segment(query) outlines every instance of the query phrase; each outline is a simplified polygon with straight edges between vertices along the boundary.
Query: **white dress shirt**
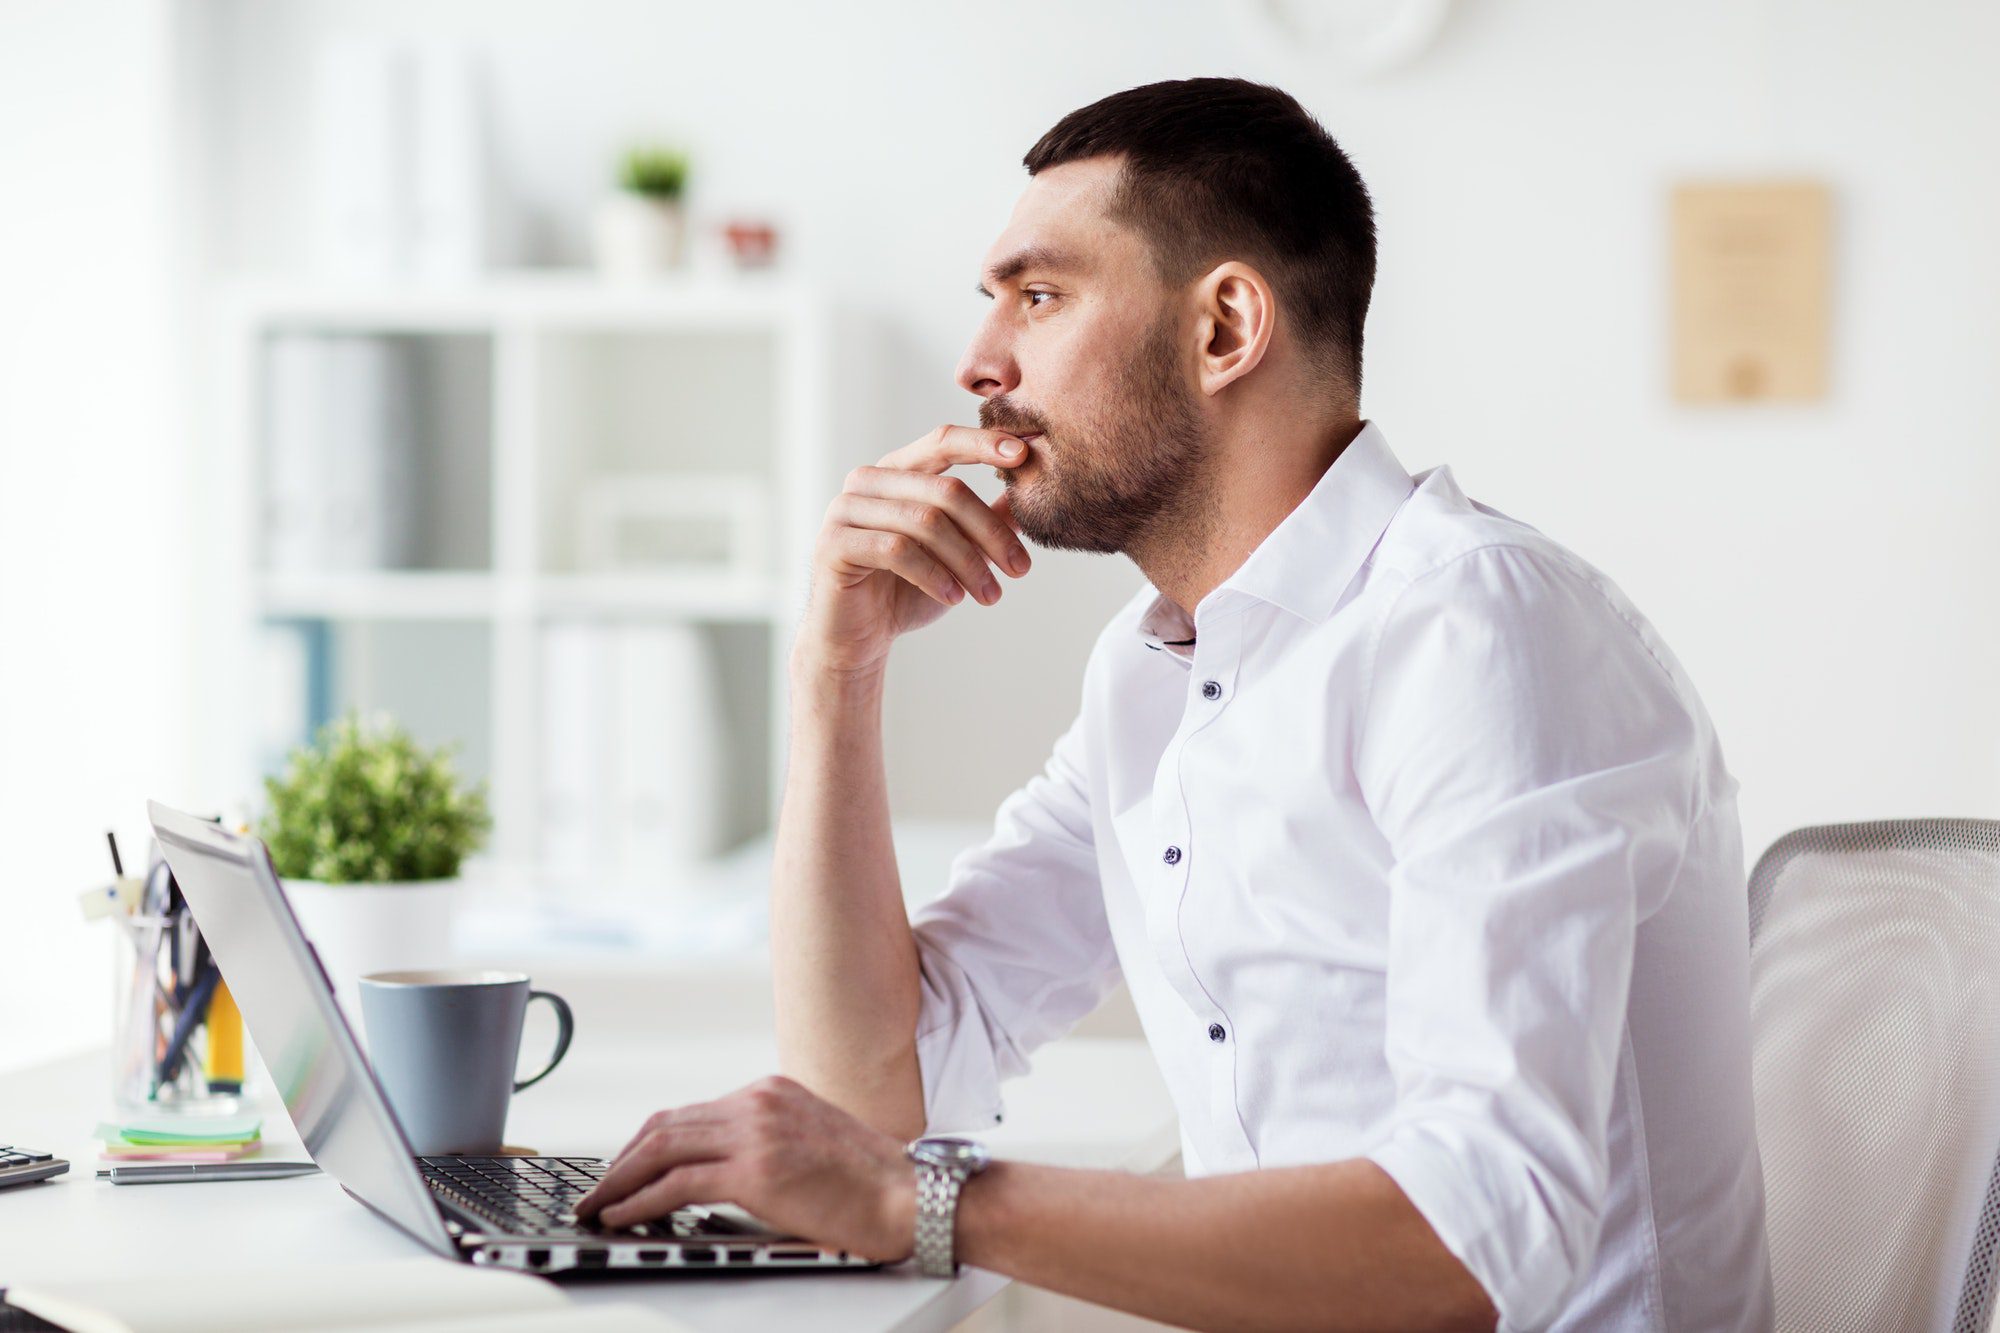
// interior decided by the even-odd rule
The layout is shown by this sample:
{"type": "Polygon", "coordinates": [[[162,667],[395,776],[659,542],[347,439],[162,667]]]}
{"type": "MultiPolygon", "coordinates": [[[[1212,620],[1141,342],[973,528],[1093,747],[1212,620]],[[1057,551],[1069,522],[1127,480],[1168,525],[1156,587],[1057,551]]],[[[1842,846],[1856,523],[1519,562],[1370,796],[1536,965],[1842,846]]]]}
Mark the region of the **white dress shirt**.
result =
{"type": "Polygon", "coordinates": [[[1605,576],[1539,532],[1465,497],[1446,467],[1410,478],[1369,422],[1301,503],[1190,617],[1148,588],[1110,621],[1087,663],[1080,712],[1040,774],[1000,806],[992,839],[955,861],[947,894],[914,916],[924,992],[917,1037],[927,1115],[934,1131],[988,1126],[1002,1118],[1001,1085],[1124,979],[1175,1102],[1190,1176],[1368,1157],[1386,1171],[1491,1296],[1507,1329],[1765,1330],[1773,1319],[1750,1082],[1746,888],[1734,793],[1712,726],[1685,672],[1645,619],[1605,576]]]}

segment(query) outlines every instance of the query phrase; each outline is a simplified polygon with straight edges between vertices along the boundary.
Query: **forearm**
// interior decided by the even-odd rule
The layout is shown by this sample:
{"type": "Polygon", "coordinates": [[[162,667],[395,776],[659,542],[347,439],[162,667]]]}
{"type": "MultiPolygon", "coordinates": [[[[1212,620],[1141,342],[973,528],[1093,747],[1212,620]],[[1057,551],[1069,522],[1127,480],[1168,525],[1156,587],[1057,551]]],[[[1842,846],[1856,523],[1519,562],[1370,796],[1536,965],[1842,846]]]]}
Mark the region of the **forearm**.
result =
{"type": "Polygon", "coordinates": [[[999,1162],[967,1184],[959,1205],[956,1250],[961,1261],[1099,1304],[1192,1328],[1263,1329],[1492,1329],[1498,1318],[1480,1285],[1448,1250],[1387,1174],[1365,1158],[1338,1163],[1177,1180],[999,1162]]]}
{"type": "Polygon", "coordinates": [[[919,1002],[918,963],[894,857],[881,740],[882,674],[829,672],[794,664],[790,758],[776,838],[771,923],[777,1030],[781,1069],[864,1122],[903,1138],[923,1130],[923,1099],[914,1041],[919,1002]]]}

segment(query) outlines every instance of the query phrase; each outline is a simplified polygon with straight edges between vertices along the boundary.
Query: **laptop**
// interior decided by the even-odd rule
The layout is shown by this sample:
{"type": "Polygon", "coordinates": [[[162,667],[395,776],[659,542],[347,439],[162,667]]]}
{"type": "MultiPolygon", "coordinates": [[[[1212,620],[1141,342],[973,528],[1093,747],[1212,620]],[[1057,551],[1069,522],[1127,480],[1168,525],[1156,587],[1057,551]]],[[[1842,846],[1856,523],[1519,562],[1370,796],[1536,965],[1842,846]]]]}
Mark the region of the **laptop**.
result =
{"type": "Polygon", "coordinates": [[[607,1160],[586,1156],[414,1156],[335,999],[334,990],[285,898],[264,844],[153,802],[148,811],[164,855],[312,1159],[359,1202],[442,1256],[481,1265],[563,1277],[598,1271],[745,1271],[869,1269],[878,1263],[769,1230],[738,1209],[693,1207],[627,1230],[604,1230],[578,1222],[569,1207],[609,1169],[607,1160]]]}

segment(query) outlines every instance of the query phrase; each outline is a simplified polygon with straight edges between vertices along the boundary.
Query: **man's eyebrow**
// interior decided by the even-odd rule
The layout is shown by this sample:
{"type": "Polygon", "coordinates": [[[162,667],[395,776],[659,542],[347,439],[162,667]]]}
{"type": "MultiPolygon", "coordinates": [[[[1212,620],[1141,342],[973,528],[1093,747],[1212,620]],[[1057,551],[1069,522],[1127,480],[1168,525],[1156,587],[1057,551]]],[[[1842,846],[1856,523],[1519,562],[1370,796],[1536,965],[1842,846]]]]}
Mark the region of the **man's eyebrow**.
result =
{"type": "Polygon", "coordinates": [[[982,281],[975,288],[977,293],[990,299],[993,294],[987,284],[999,285],[1013,278],[1029,268],[1035,268],[1059,271],[1074,270],[1081,267],[1080,262],[1067,252],[1046,246],[1032,245],[1020,250],[990,267],[982,281]]]}

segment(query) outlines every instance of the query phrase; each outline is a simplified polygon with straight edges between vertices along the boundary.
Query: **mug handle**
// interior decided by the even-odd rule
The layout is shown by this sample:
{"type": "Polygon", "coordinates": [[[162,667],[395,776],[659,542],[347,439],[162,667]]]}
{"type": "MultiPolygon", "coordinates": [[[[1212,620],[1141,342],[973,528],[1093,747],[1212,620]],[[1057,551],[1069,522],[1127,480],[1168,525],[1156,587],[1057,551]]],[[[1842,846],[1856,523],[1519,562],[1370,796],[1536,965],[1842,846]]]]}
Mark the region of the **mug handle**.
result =
{"type": "Polygon", "coordinates": [[[571,1043],[574,1029],[572,1012],[566,1001],[554,993],[531,990],[528,997],[529,1002],[539,999],[548,1000],[554,1008],[559,1028],[554,1052],[543,1069],[526,1079],[514,1083],[513,1090],[519,1092],[545,1078],[563,1059],[571,1043]]]}

